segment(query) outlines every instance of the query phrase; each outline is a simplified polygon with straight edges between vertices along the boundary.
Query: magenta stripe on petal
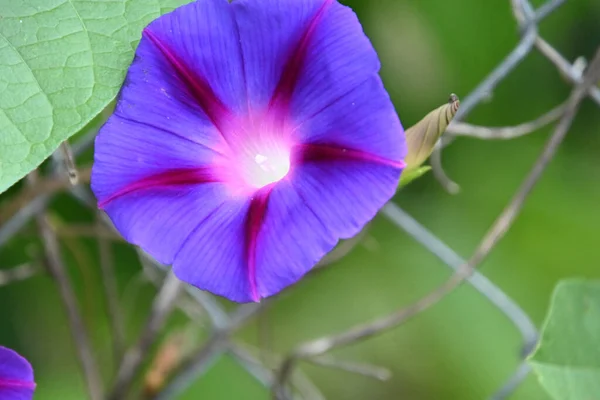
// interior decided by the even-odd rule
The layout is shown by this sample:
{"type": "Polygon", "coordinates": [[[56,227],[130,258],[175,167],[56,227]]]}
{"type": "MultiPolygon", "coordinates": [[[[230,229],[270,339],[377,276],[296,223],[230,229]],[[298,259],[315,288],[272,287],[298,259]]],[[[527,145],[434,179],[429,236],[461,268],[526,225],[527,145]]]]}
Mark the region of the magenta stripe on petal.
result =
{"type": "Polygon", "coordinates": [[[27,382],[19,380],[8,379],[4,379],[0,378],[0,388],[19,388],[34,389],[36,388],[36,384],[32,382],[27,382]]]}
{"type": "Polygon", "coordinates": [[[374,163],[394,167],[400,169],[404,168],[406,165],[404,161],[396,161],[385,158],[363,151],[330,145],[318,144],[300,144],[294,147],[294,162],[323,161],[360,161],[374,163]]]}
{"type": "Polygon", "coordinates": [[[32,367],[28,361],[13,350],[0,346],[0,399],[5,400],[31,400],[33,396],[36,385],[34,381],[34,375],[32,367]]]}
{"type": "Polygon", "coordinates": [[[333,0],[324,0],[324,2],[315,14],[308,25],[298,44],[294,49],[284,67],[281,77],[271,100],[269,107],[271,109],[278,105],[282,105],[285,109],[289,104],[290,100],[297,84],[299,75],[304,64],[307,53],[312,37],[329,6],[333,3],[333,0]]]}
{"type": "Polygon", "coordinates": [[[107,204],[119,197],[135,192],[151,189],[184,185],[193,185],[205,183],[219,182],[210,168],[204,168],[185,169],[175,169],[169,170],[143,178],[130,184],[119,190],[107,198],[99,201],[98,206],[101,209],[105,208],[107,204]]]}
{"type": "Polygon", "coordinates": [[[191,94],[208,117],[222,134],[225,136],[227,122],[232,120],[232,115],[229,109],[220,99],[213,90],[207,80],[189,67],[172,49],[148,28],[142,32],[161,52],[167,59],[176,71],[179,77],[188,88],[191,94]]]}
{"type": "Polygon", "coordinates": [[[247,265],[248,271],[248,277],[252,299],[256,302],[260,301],[260,295],[258,289],[256,265],[256,252],[259,233],[263,225],[266,213],[270,195],[274,186],[273,184],[263,188],[257,192],[251,201],[246,220],[245,232],[247,265]]]}

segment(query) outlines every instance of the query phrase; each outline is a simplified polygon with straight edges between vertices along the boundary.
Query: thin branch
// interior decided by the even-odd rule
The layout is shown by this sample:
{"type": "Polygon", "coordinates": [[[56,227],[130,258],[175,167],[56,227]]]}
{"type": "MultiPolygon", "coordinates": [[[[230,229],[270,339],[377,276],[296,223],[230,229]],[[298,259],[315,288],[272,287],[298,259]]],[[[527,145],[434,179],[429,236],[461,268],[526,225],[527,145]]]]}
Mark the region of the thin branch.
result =
{"type": "MultiPolygon", "coordinates": [[[[534,25],[536,21],[541,17],[545,17],[565,2],[563,0],[554,0],[545,4],[535,13],[530,3],[524,0],[511,0],[513,12],[521,28],[523,28],[534,25]]],[[[543,55],[557,67],[562,74],[573,84],[582,85],[583,81],[581,72],[570,63],[546,41],[540,37],[536,35],[535,46],[543,55]]],[[[600,106],[600,89],[594,84],[587,87],[587,94],[600,106]]]]}
{"type": "Polygon", "coordinates": [[[158,393],[151,400],[170,400],[176,398],[177,395],[185,390],[215,362],[222,353],[226,350],[226,346],[229,339],[226,331],[223,331],[218,334],[214,334],[204,345],[199,351],[198,351],[181,366],[171,381],[158,393]]]}
{"type": "MultiPolygon", "coordinates": [[[[547,42],[543,39],[538,37],[535,43],[536,48],[549,60],[553,63],[564,76],[567,77],[570,82],[574,84],[582,84],[582,78],[577,69],[575,68],[559,53],[547,42]]],[[[588,88],[588,95],[600,106],[600,88],[594,85],[593,85],[588,88]]]]}
{"type": "MultiPolygon", "coordinates": [[[[459,109],[452,123],[457,123],[465,119],[468,114],[479,104],[486,98],[490,96],[497,85],[511,72],[517,67],[530,52],[534,46],[537,35],[537,26],[533,24],[528,27],[518,44],[500,64],[462,101],[459,109]]],[[[445,172],[441,160],[442,147],[439,141],[431,156],[430,160],[434,175],[438,181],[447,192],[451,194],[456,194],[460,189],[459,185],[452,181],[445,172]]]]}
{"type": "MultiPolygon", "coordinates": [[[[86,380],[91,400],[103,400],[103,388],[102,381],[93,354],[88,336],[77,304],[77,300],[73,290],[65,267],[61,255],[58,240],[44,214],[39,214],[36,218],[44,245],[47,261],[48,270],[56,282],[64,306],[66,311],[71,333],[73,337],[79,359],[86,380]]],[[[28,179],[31,184],[35,184],[35,172],[30,174],[28,179]]]]}
{"type": "MultiPolygon", "coordinates": [[[[114,263],[111,244],[105,237],[98,237],[99,254],[102,277],[102,285],[104,289],[104,294],[112,336],[113,350],[113,359],[115,363],[118,363],[122,356],[125,349],[125,332],[122,312],[119,303],[119,295],[114,268],[114,263]]],[[[102,225],[98,221],[97,225],[98,229],[102,229],[102,225]]]]}
{"type": "Polygon", "coordinates": [[[560,119],[566,109],[566,104],[561,104],[543,115],[534,120],[513,126],[503,127],[496,127],[478,126],[460,122],[451,123],[446,132],[455,136],[467,136],[487,140],[505,140],[517,138],[534,132],[560,119]]]}
{"type": "MultiPolygon", "coordinates": [[[[10,219],[6,220],[0,216],[0,242],[0,246],[2,246],[24,227],[36,214],[43,210],[52,198],[49,194],[43,194],[31,200],[31,202],[22,205],[10,219]]],[[[84,152],[93,144],[93,140],[97,131],[90,131],[82,138],[72,145],[74,159],[84,152]]],[[[56,173],[56,167],[53,172],[56,173]]]]}
{"type": "Polygon", "coordinates": [[[267,305],[268,301],[264,301],[257,304],[249,304],[240,306],[231,317],[230,321],[224,329],[215,330],[211,336],[203,346],[197,351],[178,369],[173,378],[162,391],[155,396],[153,400],[167,400],[172,399],[191,385],[198,377],[202,375],[215,360],[227,350],[228,343],[232,334],[240,328],[267,305]]]}
{"type": "Polygon", "coordinates": [[[583,84],[576,87],[570,97],[564,114],[554,133],[546,145],[541,155],[509,204],[503,211],[487,233],[469,261],[461,266],[449,279],[435,290],[413,304],[390,315],[381,318],[369,323],[358,325],[338,335],[328,336],[303,344],[295,348],[278,370],[276,383],[273,388],[273,396],[278,399],[286,399],[285,386],[296,364],[299,360],[312,358],[323,354],[331,350],[364,340],[406,322],[416,315],[426,310],[437,303],[461,285],[471,275],[473,271],[487,256],[495,246],[503,237],[523,207],[524,203],[564,139],[573,121],[582,99],[586,94],[590,86],[600,78],[600,48],[587,73],[583,84]]]}
{"type": "Polygon", "coordinates": [[[460,186],[449,177],[445,171],[443,167],[442,158],[442,151],[444,139],[442,138],[436,145],[430,157],[430,164],[435,178],[445,191],[451,195],[457,195],[460,191],[460,186]]]}
{"type": "MultiPolygon", "coordinates": [[[[534,324],[525,312],[499,288],[490,281],[487,277],[475,270],[468,280],[471,285],[482,294],[503,313],[515,326],[521,334],[523,342],[523,354],[528,354],[536,343],[538,338],[538,333],[534,324]]],[[[442,241],[429,231],[416,220],[391,201],[382,208],[382,214],[386,216],[395,224],[406,232],[413,238],[452,269],[456,271],[467,262],[442,241]]]]}
{"type": "Polygon", "coordinates": [[[367,377],[376,379],[382,381],[386,381],[390,379],[392,375],[391,371],[386,368],[374,365],[349,361],[340,360],[330,356],[321,356],[317,357],[309,358],[306,361],[316,365],[328,368],[336,369],[367,377]]]}
{"type": "Polygon", "coordinates": [[[249,374],[250,374],[265,387],[270,388],[274,380],[274,376],[271,370],[264,368],[263,364],[256,358],[242,347],[234,343],[230,343],[228,347],[228,353],[236,359],[236,361],[246,369],[249,374]]]}
{"type": "MultiPolygon", "coordinates": [[[[188,293],[183,293],[178,297],[176,305],[189,319],[191,321],[203,327],[206,315],[205,311],[198,304],[188,293]]],[[[139,255],[143,252],[138,249],[139,258],[143,268],[140,278],[148,281],[158,288],[162,286],[166,275],[169,273],[169,269],[163,270],[156,268],[154,264],[144,257],[139,255]]],[[[126,304],[133,304],[133,296],[130,291],[129,294],[132,298],[122,301],[126,304]]],[[[132,289],[130,286],[128,290],[132,289]]]]}
{"type": "MultiPolygon", "coordinates": [[[[10,219],[14,217],[22,210],[26,208],[41,197],[49,197],[60,192],[68,189],[72,184],[62,176],[51,178],[38,180],[35,186],[29,186],[22,191],[7,204],[3,206],[0,215],[0,225],[6,224],[10,219]]],[[[79,177],[80,183],[89,183],[91,172],[91,168],[86,168],[81,171],[79,177]]],[[[31,211],[38,211],[37,207],[31,211]]]]}
{"type": "Polygon", "coordinates": [[[531,371],[531,367],[527,361],[523,361],[517,369],[509,379],[489,400],[503,400],[510,397],[518,386],[522,383],[531,371]]]}
{"type": "Polygon", "coordinates": [[[30,264],[24,264],[8,269],[0,269],[0,286],[3,286],[17,282],[25,280],[35,275],[40,269],[30,264]]]}
{"type": "Polygon", "coordinates": [[[69,145],[68,141],[64,141],[59,147],[60,152],[64,167],[69,180],[70,184],[74,186],[78,183],[78,172],[76,166],[74,157],[71,146],[69,145]]]}
{"type": "Polygon", "coordinates": [[[95,139],[97,135],[98,131],[97,129],[91,129],[85,133],[75,142],[71,145],[73,154],[75,158],[81,155],[93,146],[95,139]]]}
{"type": "MultiPolygon", "coordinates": [[[[226,327],[229,322],[229,318],[227,314],[211,295],[190,285],[185,285],[185,289],[188,295],[194,299],[202,308],[208,316],[211,322],[216,329],[220,329],[226,327]]],[[[169,271],[169,267],[166,266],[159,263],[141,249],[137,248],[138,256],[144,265],[165,272],[169,271]]]]}
{"type": "MultiPolygon", "coordinates": [[[[221,305],[219,305],[211,295],[189,285],[186,285],[186,294],[196,300],[196,306],[200,306],[207,314],[212,324],[213,328],[216,332],[238,329],[237,324],[241,324],[246,320],[262,309],[262,306],[255,310],[254,309],[258,306],[252,305],[246,307],[242,306],[235,315],[231,319],[221,305]],[[231,322],[238,321],[234,324],[231,322]]],[[[209,340],[204,346],[213,348],[201,350],[203,357],[199,357],[196,361],[200,366],[196,365],[196,377],[206,370],[211,362],[228,349],[231,351],[232,343],[228,342],[222,345],[220,341],[213,342],[209,340]]],[[[168,271],[169,268],[157,262],[150,256],[142,250],[138,248],[138,254],[144,266],[150,271],[168,271]]],[[[242,359],[238,359],[244,367],[260,381],[264,383],[264,378],[272,373],[267,369],[258,361],[251,366],[246,363],[244,363],[242,359]]],[[[161,393],[156,396],[167,396],[168,394],[161,393]]],[[[240,354],[232,351],[232,355],[236,356],[240,354]]],[[[190,315],[190,310],[185,310],[188,315],[190,315]]],[[[173,390],[184,390],[177,387],[173,390]]],[[[178,305],[182,307],[183,303],[178,305]]],[[[271,383],[266,386],[270,387],[271,383]]]]}
{"type": "Polygon", "coordinates": [[[492,72],[483,82],[476,87],[471,94],[461,101],[460,107],[454,119],[456,121],[462,121],[474,108],[478,104],[492,93],[495,88],[510,72],[514,70],[529,53],[534,46],[537,35],[537,27],[533,24],[526,32],[518,44],[514,49],[492,72]]]}
{"type": "MultiPolygon", "coordinates": [[[[245,369],[265,386],[270,388],[274,381],[275,377],[272,371],[264,367],[260,360],[245,348],[250,346],[243,346],[236,343],[230,342],[229,347],[229,354],[233,356],[245,369]]],[[[299,399],[316,400],[325,400],[325,397],[310,379],[303,372],[298,370],[290,379],[292,385],[299,394],[299,399]]],[[[272,353],[270,357],[277,358],[272,353]]]]}
{"type": "Polygon", "coordinates": [[[125,397],[134,379],[139,371],[146,354],[154,343],[158,333],[164,324],[167,318],[174,306],[184,284],[171,272],[167,276],[160,291],[155,298],[150,315],[138,341],[133,347],[129,349],[122,360],[113,390],[108,398],[111,400],[119,400],[125,397]]]}
{"type": "Polygon", "coordinates": [[[556,10],[567,1],[565,0],[552,0],[547,2],[538,8],[535,13],[534,19],[534,23],[538,23],[547,17],[556,10]]]}
{"type": "Polygon", "coordinates": [[[556,152],[569,130],[582,101],[591,86],[600,79],[600,48],[596,54],[584,78],[583,82],[574,89],[568,101],[564,114],[550,139],[536,163],[517,193],[496,223],[490,233],[486,236],[479,249],[475,254],[474,259],[476,264],[482,260],[504,235],[521,209],[525,200],[539,179],[556,152]]]}

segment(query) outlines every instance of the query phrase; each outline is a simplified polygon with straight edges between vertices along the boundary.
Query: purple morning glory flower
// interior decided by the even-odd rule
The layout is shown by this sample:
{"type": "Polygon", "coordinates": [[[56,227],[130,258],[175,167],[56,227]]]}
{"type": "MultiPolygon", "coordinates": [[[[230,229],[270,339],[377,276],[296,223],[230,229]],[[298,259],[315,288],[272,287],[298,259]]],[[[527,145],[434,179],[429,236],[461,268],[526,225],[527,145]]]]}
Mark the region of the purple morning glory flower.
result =
{"type": "Polygon", "coordinates": [[[100,208],[105,210],[123,236],[165,264],[172,264],[175,274],[184,281],[237,302],[258,301],[296,282],[342,239],[354,236],[394,194],[404,165],[406,148],[402,126],[379,76],[380,61],[351,9],[331,0],[197,0],[153,21],[144,31],[114,114],[97,136],[92,183],[100,208]]]}
{"type": "Polygon", "coordinates": [[[36,385],[34,382],[33,370],[28,361],[12,350],[4,347],[0,346],[0,399],[5,400],[32,400],[36,385]]]}

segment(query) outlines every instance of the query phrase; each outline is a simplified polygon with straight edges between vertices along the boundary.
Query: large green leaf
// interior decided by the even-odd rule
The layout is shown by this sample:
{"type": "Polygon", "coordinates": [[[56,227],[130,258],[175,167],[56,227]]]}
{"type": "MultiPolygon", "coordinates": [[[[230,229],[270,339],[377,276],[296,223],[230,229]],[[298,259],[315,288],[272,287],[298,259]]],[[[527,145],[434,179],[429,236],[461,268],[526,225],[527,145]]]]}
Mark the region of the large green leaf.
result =
{"type": "Polygon", "coordinates": [[[159,15],[191,0],[0,0],[0,192],[5,190],[37,166],[55,150],[59,144],[78,131],[105,108],[118,92],[144,26],[159,15]]]}
{"type": "Polygon", "coordinates": [[[550,310],[543,331],[541,340],[535,353],[530,359],[530,363],[537,374],[541,383],[554,399],[561,400],[600,400],[600,282],[594,281],[570,280],[559,284],[554,293],[550,310]]]}

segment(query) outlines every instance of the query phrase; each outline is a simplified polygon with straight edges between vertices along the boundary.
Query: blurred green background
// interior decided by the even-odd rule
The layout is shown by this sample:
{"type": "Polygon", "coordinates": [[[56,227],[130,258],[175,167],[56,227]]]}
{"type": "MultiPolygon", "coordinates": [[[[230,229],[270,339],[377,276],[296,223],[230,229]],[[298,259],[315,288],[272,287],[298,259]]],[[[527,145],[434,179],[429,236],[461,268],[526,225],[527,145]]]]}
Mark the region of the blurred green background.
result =
{"type": "MultiPolygon", "coordinates": [[[[431,310],[391,332],[335,353],[341,359],[367,362],[389,368],[394,376],[386,382],[305,364],[301,367],[328,399],[360,400],[389,399],[427,400],[432,399],[486,400],[513,372],[520,361],[521,339],[511,323],[474,289],[465,285],[431,310]]],[[[406,128],[446,100],[451,91],[464,98],[518,42],[518,30],[507,1],[493,0],[347,0],[357,13],[383,61],[382,76],[406,128]]],[[[552,289],[558,280],[569,276],[600,278],[600,111],[593,103],[585,102],[564,145],[528,201],[519,219],[481,269],[529,314],[538,327],[542,323],[552,289]]],[[[449,268],[381,216],[376,218],[362,243],[343,259],[286,291],[260,320],[271,350],[282,354],[299,342],[343,330],[354,324],[389,313],[429,292],[450,275],[449,268]]],[[[507,142],[459,139],[443,153],[446,172],[462,186],[460,195],[447,195],[429,174],[397,195],[395,201],[462,255],[468,257],[521,182],[551,131],[551,126],[527,137],[507,142]]],[[[35,366],[39,400],[85,399],[85,389],[60,301],[51,279],[40,276],[0,289],[0,343],[23,353],[35,366]]],[[[481,105],[468,117],[469,122],[485,125],[509,125],[530,120],[561,103],[572,89],[548,61],[535,52],[501,84],[487,103],[481,105]]],[[[106,381],[114,375],[105,302],[101,292],[97,242],[91,238],[67,237],[61,243],[106,381]]],[[[541,35],[572,61],[581,54],[589,59],[600,42],[600,1],[571,0],[540,24],[541,35]]],[[[134,251],[126,244],[113,244],[122,303],[126,314],[128,342],[133,342],[146,317],[155,288],[139,279],[141,268],[134,251]]],[[[230,358],[222,358],[181,399],[269,399],[269,393],[230,358]]],[[[21,264],[42,251],[32,223],[0,251],[1,268],[21,264]]],[[[64,194],[54,199],[52,209],[62,226],[92,224],[95,215],[64,194]]],[[[510,398],[517,400],[549,399],[531,375],[510,398]]],[[[176,330],[189,328],[199,338],[204,334],[201,321],[192,324],[180,313],[175,313],[164,336],[176,330]]],[[[259,323],[254,321],[239,333],[238,338],[252,344],[259,343],[259,323]]],[[[20,190],[18,186],[0,197],[1,208],[20,190]]]]}

